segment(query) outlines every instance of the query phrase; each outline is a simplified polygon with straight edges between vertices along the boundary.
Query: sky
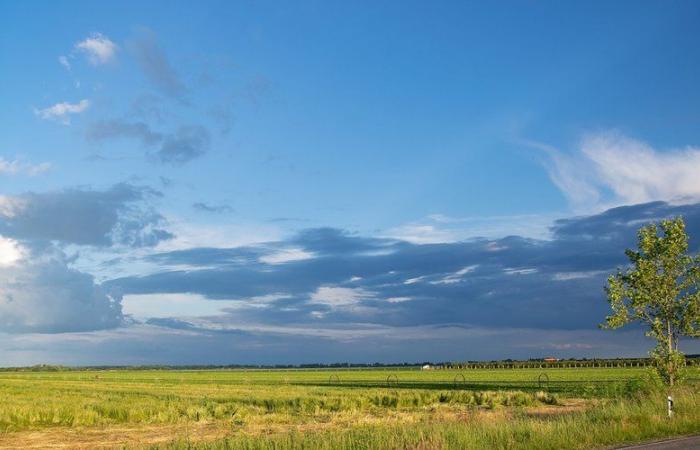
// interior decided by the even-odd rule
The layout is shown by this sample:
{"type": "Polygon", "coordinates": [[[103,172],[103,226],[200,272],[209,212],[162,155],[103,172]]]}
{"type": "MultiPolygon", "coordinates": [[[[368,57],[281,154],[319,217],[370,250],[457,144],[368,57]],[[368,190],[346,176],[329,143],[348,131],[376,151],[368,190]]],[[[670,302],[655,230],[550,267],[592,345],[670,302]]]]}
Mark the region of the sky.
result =
{"type": "MultiPolygon", "coordinates": [[[[700,251],[700,59],[700,4],[691,1],[359,2],[330,1],[66,2],[0,1],[0,365],[59,364],[274,364],[486,360],[506,358],[644,356],[652,344],[636,327],[613,332],[597,329],[608,309],[603,288],[606,276],[625,264],[624,249],[635,245],[635,231],[643,224],[682,214],[687,221],[692,252],[700,251]]],[[[687,353],[700,352],[698,340],[681,345],[687,353]]]]}

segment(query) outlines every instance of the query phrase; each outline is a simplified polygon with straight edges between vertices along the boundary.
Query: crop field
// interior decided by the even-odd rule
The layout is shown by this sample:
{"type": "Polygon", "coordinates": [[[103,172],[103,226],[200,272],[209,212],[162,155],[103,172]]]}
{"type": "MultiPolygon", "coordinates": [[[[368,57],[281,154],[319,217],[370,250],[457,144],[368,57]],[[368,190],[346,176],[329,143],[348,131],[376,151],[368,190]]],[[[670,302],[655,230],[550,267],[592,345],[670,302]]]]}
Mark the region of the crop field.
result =
{"type": "Polygon", "coordinates": [[[671,421],[666,417],[665,390],[661,389],[646,368],[552,368],[544,369],[477,369],[449,370],[383,369],[311,370],[118,370],[39,372],[0,372],[0,448],[196,448],[303,449],[491,448],[605,448],[615,444],[700,431],[700,368],[689,369],[689,381],[671,392],[676,400],[676,415],[671,421]]]}

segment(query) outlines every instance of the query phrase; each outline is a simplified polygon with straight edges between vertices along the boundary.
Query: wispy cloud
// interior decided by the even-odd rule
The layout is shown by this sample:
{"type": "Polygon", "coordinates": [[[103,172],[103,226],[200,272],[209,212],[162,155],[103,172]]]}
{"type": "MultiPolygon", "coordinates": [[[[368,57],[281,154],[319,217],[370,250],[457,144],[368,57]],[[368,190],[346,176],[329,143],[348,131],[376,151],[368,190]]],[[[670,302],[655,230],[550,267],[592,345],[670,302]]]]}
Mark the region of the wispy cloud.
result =
{"type": "Polygon", "coordinates": [[[136,58],[142,70],[146,76],[154,85],[159,90],[170,97],[182,100],[187,90],[184,84],[171,64],[166,54],[158,44],[155,33],[147,29],[143,29],[138,36],[130,42],[130,47],[136,58]]]}
{"type": "Polygon", "coordinates": [[[700,201],[700,186],[697,175],[700,171],[700,147],[659,150],[646,143],[613,131],[586,135],[575,153],[567,153],[553,147],[537,143],[528,143],[545,151],[547,156],[546,165],[551,179],[567,198],[572,207],[579,212],[593,212],[620,205],[640,203],[659,200],[679,204],[700,201]]]}
{"type": "MultiPolygon", "coordinates": [[[[157,150],[150,155],[155,162],[173,165],[181,165],[204,155],[210,147],[211,137],[208,129],[200,125],[181,125],[172,132],[162,133],[155,130],[147,123],[139,121],[132,122],[120,119],[113,119],[94,122],[87,127],[85,134],[86,139],[91,142],[96,143],[120,139],[136,139],[145,147],[152,147],[157,145],[157,150]]],[[[215,212],[214,209],[208,209],[206,204],[200,203],[192,206],[202,211],[215,212]]],[[[221,208],[216,212],[227,212],[225,208],[221,208]]]]}
{"type": "Polygon", "coordinates": [[[155,155],[157,161],[165,164],[180,165],[202,156],[208,151],[210,144],[210,135],[208,130],[201,126],[182,126],[177,129],[175,133],[169,135],[165,138],[161,147],[155,155]]]}
{"type": "MultiPolygon", "coordinates": [[[[114,61],[118,47],[115,43],[105,36],[100,33],[93,33],[91,36],[75,44],[75,50],[84,53],[87,57],[90,64],[95,65],[105,64],[114,61]]],[[[58,60],[63,64],[64,61],[58,60]]],[[[65,63],[67,61],[64,56],[65,63]]]]}
{"type": "Polygon", "coordinates": [[[67,59],[69,58],[64,55],[60,55],[62,56],[59,56],[58,60],[61,65],[68,70],[72,69],[71,68],[71,65],[69,60],[67,59]]]}
{"type": "Polygon", "coordinates": [[[191,205],[196,210],[209,213],[229,213],[233,212],[233,208],[230,206],[225,204],[215,205],[209,204],[205,202],[196,202],[191,205]]]}
{"type": "Polygon", "coordinates": [[[162,141],[163,135],[153,130],[147,123],[141,122],[129,122],[118,119],[104,120],[93,123],[88,126],[86,132],[86,136],[88,140],[96,142],[120,138],[131,138],[139,140],[144,145],[152,145],[162,141]]]}
{"type": "Polygon", "coordinates": [[[544,214],[511,215],[474,217],[453,217],[442,214],[432,214],[422,219],[385,230],[381,235],[419,244],[444,243],[455,242],[476,237],[496,238],[511,235],[518,235],[536,238],[545,238],[549,236],[549,228],[552,222],[561,215],[549,213],[544,214]]]}
{"type": "Polygon", "coordinates": [[[458,236],[450,230],[439,228],[432,224],[411,223],[387,230],[386,236],[418,244],[428,244],[437,243],[454,242],[459,240],[458,236]]]}
{"type": "Polygon", "coordinates": [[[88,109],[90,105],[90,100],[84,99],[76,103],[63,102],[41,109],[35,109],[35,114],[43,119],[60,121],[62,123],[66,125],[70,124],[71,115],[79,114],[88,109]]]}
{"type": "Polygon", "coordinates": [[[51,169],[51,164],[47,162],[37,164],[33,164],[25,161],[20,158],[16,158],[12,160],[4,159],[6,158],[0,156],[0,174],[5,175],[10,175],[25,174],[31,176],[35,176],[46,172],[51,169]]]}
{"type": "Polygon", "coordinates": [[[364,300],[372,298],[375,294],[362,288],[356,288],[332,286],[321,286],[309,296],[309,303],[314,304],[326,305],[332,308],[338,308],[354,306],[364,300]]]}
{"type": "Polygon", "coordinates": [[[283,248],[274,253],[264,255],[259,258],[260,262],[273,265],[278,264],[282,264],[295,261],[300,261],[313,258],[314,257],[314,253],[306,251],[300,248],[283,248]]]}

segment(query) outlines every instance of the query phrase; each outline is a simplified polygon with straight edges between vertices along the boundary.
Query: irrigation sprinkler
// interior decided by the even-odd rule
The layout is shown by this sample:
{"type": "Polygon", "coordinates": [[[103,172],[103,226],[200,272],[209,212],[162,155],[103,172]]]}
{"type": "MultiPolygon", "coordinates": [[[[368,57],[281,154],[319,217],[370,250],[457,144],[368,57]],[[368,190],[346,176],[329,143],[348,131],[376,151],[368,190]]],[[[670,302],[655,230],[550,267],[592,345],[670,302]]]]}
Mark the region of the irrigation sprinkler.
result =
{"type": "Polygon", "coordinates": [[[541,389],[544,387],[548,392],[549,390],[549,380],[550,382],[548,375],[545,373],[541,373],[538,377],[538,388],[541,389]]]}
{"type": "Polygon", "coordinates": [[[667,398],[667,410],[669,419],[673,417],[673,412],[674,414],[673,408],[674,402],[672,396],[669,395],[667,398]]]}
{"type": "Polygon", "coordinates": [[[387,376],[386,382],[389,387],[393,385],[396,386],[398,385],[398,379],[397,375],[393,374],[391,374],[387,376]]]}
{"type": "Polygon", "coordinates": [[[454,388],[457,388],[458,387],[460,382],[459,383],[458,378],[461,378],[461,383],[462,385],[466,384],[466,379],[464,375],[460,373],[458,373],[453,379],[453,384],[454,388]]]}
{"type": "Polygon", "coordinates": [[[333,374],[329,376],[328,383],[329,385],[334,384],[338,384],[340,383],[339,376],[335,374],[333,374]]]}

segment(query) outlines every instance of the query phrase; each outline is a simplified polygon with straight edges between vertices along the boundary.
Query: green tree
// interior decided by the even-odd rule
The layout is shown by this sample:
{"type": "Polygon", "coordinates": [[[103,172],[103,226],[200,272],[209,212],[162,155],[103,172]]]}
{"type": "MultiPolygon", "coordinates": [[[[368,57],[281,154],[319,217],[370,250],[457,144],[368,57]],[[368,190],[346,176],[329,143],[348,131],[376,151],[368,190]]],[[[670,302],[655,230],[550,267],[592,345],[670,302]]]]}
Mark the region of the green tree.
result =
{"type": "Polygon", "coordinates": [[[609,277],[605,290],[612,312],[601,326],[605,328],[615,329],[632,322],[640,322],[649,328],[646,334],[657,341],[656,347],[651,353],[660,376],[671,386],[676,382],[685,363],[685,357],[678,349],[679,338],[683,336],[700,337],[700,257],[688,255],[688,237],[683,219],[679,217],[674,219],[661,221],[660,225],[652,224],[642,227],[638,233],[638,250],[625,250],[632,266],[623,271],[619,269],[616,274],[609,277]]]}

